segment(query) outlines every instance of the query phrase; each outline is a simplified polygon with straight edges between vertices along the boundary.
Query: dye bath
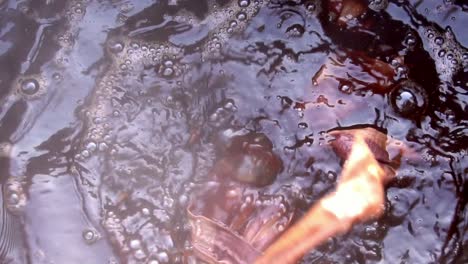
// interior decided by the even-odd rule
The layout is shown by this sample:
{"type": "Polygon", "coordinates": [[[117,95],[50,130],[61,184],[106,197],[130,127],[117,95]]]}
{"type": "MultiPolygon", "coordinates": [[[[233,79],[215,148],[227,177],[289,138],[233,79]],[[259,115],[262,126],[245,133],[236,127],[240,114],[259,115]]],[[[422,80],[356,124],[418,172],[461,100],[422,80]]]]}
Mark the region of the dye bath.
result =
{"type": "Polygon", "coordinates": [[[282,194],[290,209],[302,213],[333,187],[341,170],[340,160],[328,146],[326,132],[339,127],[374,126],[411,150],[402,160],[396,178],[387,189],[385,215],[379,219],[355,226],[350,233],[330,240],[304,257],[302,263],[464,263],[468,262],[467,170],[467,133],[468,39],[466,32],[468,6],[461,1],[360,1],[367,10],[363,16],[354,17],[352,12],[339,21],[330,4],[338,1],[224,0],[191,1],[187,0],[148,1],[104,0],[100,1],[56,0],[24,1],[0,0],[0,178],[2,183],[0,245],[1,263],[182,263],[191,257],[190,227],[186,210],[194,190],[211,182],[210,172],[217,161],[234,151],[232,145],[248,143],[253,132],[261,136],[261,143],[282,162],[280,167],[268,168],[273,173],[250,192],[258,199],[282,194]]]}

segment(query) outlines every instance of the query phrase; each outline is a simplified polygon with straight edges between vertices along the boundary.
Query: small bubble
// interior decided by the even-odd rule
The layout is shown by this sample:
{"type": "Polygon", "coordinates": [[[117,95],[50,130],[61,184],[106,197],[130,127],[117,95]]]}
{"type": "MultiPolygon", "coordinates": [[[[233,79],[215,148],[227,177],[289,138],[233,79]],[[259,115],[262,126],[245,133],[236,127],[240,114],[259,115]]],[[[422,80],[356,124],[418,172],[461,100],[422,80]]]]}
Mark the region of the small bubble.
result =
{"type": "Polygon", "coordinates": [[[133,249],[140,249],[141,247],[141,241],[137,239],[133,239],[135,240],[131,240],[129,244],[130,248],[133,249]]]}
{"type": "Polygon", "coordinates": [[[124,63],[123,62],[120,66],[120,68],[123,72],[124,71],[128,69],[128,66],[124,63]]]}
{"type": "Polygon", "coordinates": [[[250,2],[250,0],[239,0],[238,3],[239,7],[243,7],[244,8],[249,6],[250,2]]]}
{"type": "Polygon", "coordinates": [[[349,94],[353,91],[352,90],[351,86],[350,86],[346,84],[342,85],[341,85],[339,89],[341,90],[339,91],[345,92],[343,93],[349,94]]]}
{"type": "Polygon", "coordinates": [[[438,54],[439,57],[444,57],[446,53],[447,52],[443,49],[439,51],[438,54]]]}
{"type": "Polygon", "coordinates": [[[242,12],[239,12],[236,17],[237,17],[238,20],[243,21],[247,19],[247,17],[246,13],[242,12]]]}
{"type": "Polygon", "coordinates": [[[410,35],[411,36],[408,36],[405,40],[405,44],[408,46],[414,46],[416,42],[416,38],[415,37],[410,35]]]}
{"type": "Polygon", "coordinates": [[[237,109],[236,105],[233,103],[235,102],[229,101],[224,105],[224,109],[231,111],[236,111],[237,109]]]}
{"type": "Polygon", "coordinates": [[[316,9],[316,5],[312,3],[310,5],[309,3],[306,7],[307,10],[311,12],[315,11],[316,9]]]}
{"type": "Polygon", "coordinates": [[[435,44],[440,46],[444,44],[444,39],[441,37],[436,37],[434,40],[434,42],[435,44]]]}
{"type": "Polygon", "coordinates": [[[308,128],[308,127],[307,123],[303,122],[299,123],[298,126],[299,128],[304,129],[308,128]]]}
{"type": "Polygon", "coordinates": [[[134,256],[137,260],[142,260],[147,257],[146,256],[145,252],[141,249],[139,249],[135,251],[134,256]]]}
{"type": "Polygon", "coordinates": [[[161,253],[160,251],[157,255],[157,259],[162,263],[168,263],[169,261],[169,257],[167,253],[163,251],[161,253]]]}
{"type": "Polygon", "coordinates": [[[174,62],[170,60],[166,60],[164,63],[164,66],[167,67],[173,67],[174,66],[174,62]]]}
{"type": "Polygon", "coordinates": [[[139,44],[134,42],[135,43],[131,43],[131,45],[130,45],[132,49],[136,50],[140,48],[140,45],[139,44]]]}
{"type": "Polygon", "coordinates": [[[163,76],[165,77],[169,77],[173,75],[174,73],[174,72],[173,68],[164,68],[163,72],[162,73],[163,76]]]}
{"type": "Polygon", "coordinates": [[[86,229],[88,230],[83,231],[82,236],[86,243],[88,244],[92,244],[98,240],[99,238],[99,233],[98,235],[97,231],[90,229],[86,229]]]}
{"type": "Polygon", "coordinates": [[[81,152],[81,156],[85,158],[91,157],[90,156],[90,154],[88,150],[84,150],[81,152]]]}
{"type": "Polygon", "coordinates": [[[149,209],[145,207],[146,208],[142,208],[142,214],[146,216],[150,215],[150,210],[149,209]]]}
{"type": "Polygon", "coordinates": [[[101,142],[100,144],[99,142],[99,151],[105,151],[109,148],[107,144],[105,142],[101,142]]]}
{"type": "Polygon", "coordinates": [[[88,150],[90,152],[94,152],[97,148],[97,144],[93,142],[89,142],[86,146],[86,150],[88,150]]]}
{"type": "Polygon", "coordinates": [[[24,80],[21,84],[21,92],[27,95],[33,95],[39,91],[39,84],[37,80],[33,79],[26,79],[28,80],[24,80]]]}
{"type": "Polygon", "coordinates": [[[337,178],[337,174],[332,171],[328,171],[327,176],[327,178],[331,181],[335,181],[337,178]]]}
{"type": "Polygon", "coordinates": [[[181,195],[179,198],[179,203],[182,207],[183,206],[187,205],[189,199],[187,195],[181,195]]]}
{"type": "Polygon", "coordinates": [[[52,78],[56,81],[58,81],[62,79],[62,77],[60,73],[54,73],[52,76],[52,78]]]}
{"type": "Polygon", "coordinates": [[[369,3],[369,8],[377,12],[381,11],[387,8],[388,4],[388,0],[371,0],[369,3]]]}

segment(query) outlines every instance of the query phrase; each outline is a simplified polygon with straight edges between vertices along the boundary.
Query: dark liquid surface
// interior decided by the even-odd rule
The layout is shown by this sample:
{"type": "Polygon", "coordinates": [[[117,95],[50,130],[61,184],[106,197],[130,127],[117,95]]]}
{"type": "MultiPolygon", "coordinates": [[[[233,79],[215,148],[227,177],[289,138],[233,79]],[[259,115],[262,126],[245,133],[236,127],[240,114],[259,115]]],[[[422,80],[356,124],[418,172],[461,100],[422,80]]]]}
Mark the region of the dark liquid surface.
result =
{"type": "Polygon", "coordinates": [[[339,127],[374,126],[407,147],[395,180],[387,190],[386,212],[380,219],[355,226],[350,233],[330,240],[305,257],[303,263],[464,263],[468,260],[467,171],[468,58],[467,5],[460,1],[391,1],[385,10],[367,13],[363,21],[344,29],[332,22],[330,14],[321,1],[57,1],[0,1],[0,177],[3,188],[3,215],[0,255],[6,263],[125,263],[180,263],[190,251],[190,233],[186,211],[193,189],[210,181],[209,172],[218,159],[226,154],[226,146],[233,135],[254,131],[266,135],[284,166],[274,182],[258,190],[262,193],[273,194],[282,188],[299,193],[302,200],[293,206],[302,212],[333,188],[343,164],[327,144],[326,132],[339,127]],[[363,67],[362,57],[378,59],[396,71],[387,88],[375,82],[380,70],[363,67]],[[314,76],[334,58],[342,58],[325,82],[314,84],[314,76]]]}

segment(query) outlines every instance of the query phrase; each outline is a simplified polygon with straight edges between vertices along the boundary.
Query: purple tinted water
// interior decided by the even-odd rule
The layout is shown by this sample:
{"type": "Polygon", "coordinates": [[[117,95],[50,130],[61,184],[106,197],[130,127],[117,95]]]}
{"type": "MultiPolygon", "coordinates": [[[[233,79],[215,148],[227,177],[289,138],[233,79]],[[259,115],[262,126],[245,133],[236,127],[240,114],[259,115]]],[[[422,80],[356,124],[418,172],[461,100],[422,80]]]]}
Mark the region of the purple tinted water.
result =
{"type": "Polygon", "coordinates": [[[384,10],[367,12],[365,19],[345,30],[333,22],[326,1],[192,1],[186,0],[150,1],[18,1],[0,0],[0,173],[3,201],[0,255],[5,263],[180,263],[190,251],[190,231],[186,211],[192,191],[206,182],[211,168],[230,149],[226,147],[232,136],[253,131],[266,135],[272,144],[273,152],[282,159],[283,169],[272,184],[261,189],[261,193],[272,194],[285,190],[297,194],[296,208],[302,212],[332,188],[341,169],[340,161],[327,144],[326,131],[339,127],[370,125],[381,129],[408,148],[394,182],[387,188],[386,214],[377,220],[357,225],[348,234],[332,239],[306,256],[302,263],[464,263],[468,261],[467,248],[467,134],[468,38],[464,31],[468,18],[464,1],[390,1],[384,10]],[[387,78],[384,67],[391,67],[393,75],[387,78]]]}

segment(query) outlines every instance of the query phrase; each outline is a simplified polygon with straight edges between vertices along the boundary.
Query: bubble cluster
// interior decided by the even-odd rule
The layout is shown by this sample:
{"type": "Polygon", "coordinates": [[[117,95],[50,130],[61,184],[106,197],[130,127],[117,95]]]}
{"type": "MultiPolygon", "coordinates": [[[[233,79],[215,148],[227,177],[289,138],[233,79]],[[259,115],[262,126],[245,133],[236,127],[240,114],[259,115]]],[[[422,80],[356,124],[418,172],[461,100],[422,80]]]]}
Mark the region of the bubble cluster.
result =
{"type": "Polygon", "coordinates": [[[237,107],[233,101],[229,100],[228,100],[221,106],[217,108],[216,109],[209,117],[209,121],[212,126],[216,127],[220,127],[227,123],[232,117],[233,113],[237,111],[237,107]]]}
{"type": "Polygon", "coordinates": [[[428,48],[428,50],[436,64],[436,69],[440,77],[441,81],[450,83],[452,80],[454,75],[468,65],[462,56],[468,51],[456,40],[451,28],[447,27],[445,31],[441,31],[434,27],[426,27],[422,33],[425,38],[425,44],[428,48]]]}
{"type": "Polygon", "coordinates": [[[162,63],[159,70],[159,74],[165,78],[171,78],[175,76],[179,76],[181,73],[181,71],[174,61],[169,59],[165,59],[162,63]]]}
{"type": "Polygon", "coordinates": [[[304,34],[305,30],[305,29],[302,25],[298,24],[295,24],[291,26],[286,30],[287,34],[291,37],[296,37],[296,38],[300,37],[304,34]]]}
{"type": "MultiPolygon", "coordinates": [[[[184,106],[173,91],[181,88],[193,56],[185,56],[188,52],[183,45],[175,45],[167,41],[155,42],[116,34],[109,37],[105,44],[106,55],[109,59],[109,64],[102,76],[97,79],[95,90],[81,114],[86,124],[86,130],[76,155],[79,161],[92,163],[103,154],[99,151],[105,151],[110,157],[107,165],[110,169],[102,178],[100,193],[110,203],[106,205],[103,226],[114,248],[119,252],[126,263],[175,263],[179,257],[174,244],[174,236],[184,235],[189,232],[188,227],[178,223],[182,220],[177,218],[177,208],[186,208],[190,199],[188,193],[190,188],[183,183],[191,176],[192,154],[178,149],[180,144],[184,144],[186,131],[181,122],[187,122],[184,113],[184,106]],[[148,131],[138,129],[140,121],[152,123],[153,128],[148,131]],[[123,193],[116,193],[115,185],[122,186],[117,189],[123,193]],[[182,131],[163,131],[161,127],[166,129],[182,131]],[[139,190],[130,195],[125,192],[139,190]],[[153,182],[157,182],[162,185],[154,186],[153,182]]],[[[205,25],[209,27],[206,37],[198,43],[201,47],[199,53],[202,59],[209,59],[212,54],[218,54],[232,34],[243,31],[253,16],[266,1],[241,0],[226,4],[221,7],[210,4],[207,17],[202,20],[185,12],[176,13],[171,19],[182,24],[189,24],[194,26],[205,25]]],[[[221,101],[217,108],[208,110],[207,122],[210,126],[219,127],[232,120],[233,114],[237,109],[235,102],[229,99],[221,101]]],[[[84,239],[92,237],[91,232],[83,233],[84,239]]]]}

